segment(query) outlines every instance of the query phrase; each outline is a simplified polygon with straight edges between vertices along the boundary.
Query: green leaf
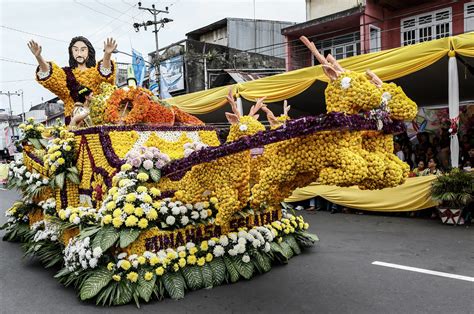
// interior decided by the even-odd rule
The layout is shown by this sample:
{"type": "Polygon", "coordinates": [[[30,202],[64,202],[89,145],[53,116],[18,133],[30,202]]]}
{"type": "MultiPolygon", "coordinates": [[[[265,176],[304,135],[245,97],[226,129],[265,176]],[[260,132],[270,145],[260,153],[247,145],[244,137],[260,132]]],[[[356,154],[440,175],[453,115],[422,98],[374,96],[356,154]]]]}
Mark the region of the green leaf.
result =
{"type": "Polygon", "coordinates": [[[72,173],[74,173],[78,175],[79,173],[76,167],[75,166],[67,168],[68,171],[72,173]]]}
{"type": "Polygon", "coordinates": [[[162,281],[166,290],[172,299],[176,299],[175,300],[184,298],[185,286],[185,281],[181,274],[178,272],[166,272],[162,277],[162,281]]]}
{"type": "Polygon", "coordinates": [[[293,235],[287,235],[289,236],[285,236],[283,240],[285,242],[289,245],[295,254],[297,255],[301,254],[301,250],[298,244],[293,235]]]}
{"type": "Polygon", "coordinates": [[[86,279],[80,291],[80,296],[81,300],[89,299],[93,297],[103,288],[111,281],[113,273],[104,268],[101,268],[94,271],[93,274],[86,279]]]}
{"type": "Polygon", "coordinates": [[[39,139],[39,141],[43,147],[46,147],[48,144],[48,140],[44,139],[39,139]]]}
{"type": "Polygon", "coordinates": [[[233,283],[239,280],[239,273],[235,267],[234,266],[232,260],[229,256],[225,256],[223,257],[225,264],[226,268],[230,276],[230,281],[233,283]]]}
{"type": "Polygon", "coordinates": [[[99,230],[94,239],[92,242],[92,247],[96,247],[99,246],[102,250],[104,252],[114,245],[119,238],[120,236],[119,232],[114,228],[110,226],[105,226],[99,230]]]}
{"type": "Polygon", "coordinates": [[[257,251],[255,251],[254,254],[254,258],[259,265],[263,272],[268,272],[271,268],[271,262],[269,258],[264,254],[261,253],[257,251]]]}
{"type": "Polygon", "coordinates": [[[67,177],[72,183],[76,184],[80,184],[80,180],[78,175],[74,173],[69,172],[67,173],[67,177]]]}
{"type": "Polygon", "coordinates": [[[287,263],[288,259],[279,244],[275,242],[271,242],[270,244],[271,246],[271,250],[275,258],[277,258],[280,262],[285,263],[287,263]]]}
{"type": "Polygon", "coordinates": [[[149,170],[150,174],[150,176],[154,182],[158,182],[160,180],[161,176],[161,171],[159,169],[153,168],[149,170]]]}
{"type": "Polygon", "coordinates": [[[202,288],[203,282],[202,275],[199,266],[193,265],[188,265],[182,269],[181,270],[181,271],[186,282],[187,287],[191,289],[192,290],[196,290],[202,288]]]}
{"type": "Polygon", "coordinates": [[[133,295],[132,285],[123,281],[121,281],[117,288],[117,292],[113,302],[114,305],[121,305],[129,303],[132,299],[133,295]]]}
{"type": "Polygon", "coordinates": [[[43,147],[38,139],[34,138],[29,138],[28,141],[37,149],[42,149],[43,147]]]}
{"type": "Polygon", "coordinates": [[[156,276],[154,273],[152,279],[148,281],[144,278],[146,271],[142,270],[139,274],[138,284],[137,289],[140,296],[147,303],[150,299],[155,287],[156,276]]]}
{"type": "Polygon", "coordinates": [[[289,259],[294,255],[293,251],[289,245],[289,244],[284,241],[283,241],[279,244],[286,258],[289,259]]]}
{"type": "Polygon", "coordinates": [[[212,278],[213,280],[213,286],[217,286],[222,284],[224,282],[226,275],[226,267],[224,261],[222,257],[214,257],[212,261],[208,264],[211,268],[213,276],[212,278]]]}
{"type": "Polygon", "coordinates": [[[252,277],[254,270],[254,266],[252,262],[251,261],[247,263],[246,263],[242,261],[242,256],[240,255],[236,255],[238,256],[232,256],[231,259],[236,270],[238,271],[241,276],[248,280],[248,279],[252,278],[252,277]]]}
{"type": "Polygon", "coordinates": [[[136,229],[125,229],[120,232],[120,246],[121,248],[125,248],[136,240],[140,234],[140,230],[136,229]]]}
{"type": "Polygon", "coordinates": [[[64,185],[65,177],[65,173],[63,172],[58,174],[57,174],[55,178],[55,182],[57,186],[61,189],[63,189],[64,185]]]}
{"type": "Polygon", "coordinates": [[[90,226],[92,227],[87,227],[81,230],[79,235],[78,237],[79,239],[83,239],[87,237],[90,237],[98,232],[101,228],[100,226],[90,226]]]}
{"type": "Polygon", "coordinates": [[[202,275],[203,283],[204,288],[209,289],[213,287],[213,272],[210,265],[207,263],[201,267],[201,271],[202,275]]]}

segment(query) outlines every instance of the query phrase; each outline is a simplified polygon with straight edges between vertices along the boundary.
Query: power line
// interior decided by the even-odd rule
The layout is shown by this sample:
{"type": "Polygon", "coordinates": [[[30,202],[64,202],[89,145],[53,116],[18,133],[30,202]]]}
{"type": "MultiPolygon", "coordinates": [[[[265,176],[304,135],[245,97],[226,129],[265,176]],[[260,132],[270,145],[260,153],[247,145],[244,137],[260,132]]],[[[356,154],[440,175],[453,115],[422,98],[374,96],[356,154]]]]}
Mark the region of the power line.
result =
{"type": "Polygon", "coordinates": [[[37,34],[29,32],[14,28],[3,25],[1,25],[2,28],[18,32],[35,36],[51,40],[55,41],[62,42],[66,43],[66,41],[50,37],[37,34]]]}
{"type": "MultiPolygon", "coordinates": [[[[87,8],[95,12],[103,15],[113,19],[116,19],[115,17],[110,15],[97,10],[92,7],[91,7],[79,2],[78,0],[73,0],[73,2],[77,4],[87,8]]],[[[127,23],[127,22],[120,19],[117,19],[123,23],[127,23]]]]}
{"type": "Polygon", "coordinates": [[[33,64],[20,61],[11,59],[7,59],[2,57],[0,57],[0,61],[15,63],[27,65],[34,66],[36,67],[38,65],[33,64]]]}
{"type": "MultiPolygon", "coordinates": [[[[118,16],[112,20],[110,21],[102,27],[100,28],[92,34],[90,36],[91,38],[98,34],[108,26],[112,24],[113,23],[118,20],[122,22],[122,21],[118,19],[127,13],[128,12],[124,12],[124,13],[118,16]]],[[[133,19],[141,13],[131,17],[133,19]]],[[[134,8],[136,5],[130,7],[134,8]]],[[[122,26],[120,28],[124,26],[122,24],[122,26]]],[[[110,35],[110,32],[109,33],[110,35]]]]}
{"type": "Polygon", "coordinates": [[[0,81],[0,84],[5,83],[13,83],[27,81],[35,81],[35,79],[21,79],[19,80],[14,80],[0,81]]]}

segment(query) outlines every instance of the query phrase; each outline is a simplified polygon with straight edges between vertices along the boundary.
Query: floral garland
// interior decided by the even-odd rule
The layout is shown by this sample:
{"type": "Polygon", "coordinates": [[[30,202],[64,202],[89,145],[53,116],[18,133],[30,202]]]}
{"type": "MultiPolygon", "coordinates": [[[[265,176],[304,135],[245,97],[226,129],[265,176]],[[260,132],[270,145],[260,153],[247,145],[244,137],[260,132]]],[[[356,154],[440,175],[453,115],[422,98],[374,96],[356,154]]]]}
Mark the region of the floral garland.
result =
{"type": "Polygon", "coordinates": [[[145,89],[132,87],[127,91],[123,89],[116,89],[107,101],[107,106],[105,110],[105,115],[104,120],[107,122],[114,123],[135,124],[141,122],[143,122],[150,108],[151,102],[148,96],[141,94],[145,93],[145,89]],[[121,108],[122,104],[125,104],[125,108],[121,108]],[[129,111],[125,116],[128,109],[129,111]]]}

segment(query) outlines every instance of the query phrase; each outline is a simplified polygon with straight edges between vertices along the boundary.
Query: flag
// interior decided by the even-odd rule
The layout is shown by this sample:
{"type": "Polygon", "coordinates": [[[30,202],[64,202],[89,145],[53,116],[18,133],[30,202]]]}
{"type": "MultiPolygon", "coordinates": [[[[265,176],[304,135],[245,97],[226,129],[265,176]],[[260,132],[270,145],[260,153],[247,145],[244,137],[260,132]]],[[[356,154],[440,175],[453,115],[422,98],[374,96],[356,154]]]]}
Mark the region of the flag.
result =
{"type": "Polygon", "coordinates": [[[135,75],[136,80],[137,82],[137,86],[142,86],[145,75],[145,63],[142,54],[137,51],[133,49],[132,50],[132,64],[135,75]]]}

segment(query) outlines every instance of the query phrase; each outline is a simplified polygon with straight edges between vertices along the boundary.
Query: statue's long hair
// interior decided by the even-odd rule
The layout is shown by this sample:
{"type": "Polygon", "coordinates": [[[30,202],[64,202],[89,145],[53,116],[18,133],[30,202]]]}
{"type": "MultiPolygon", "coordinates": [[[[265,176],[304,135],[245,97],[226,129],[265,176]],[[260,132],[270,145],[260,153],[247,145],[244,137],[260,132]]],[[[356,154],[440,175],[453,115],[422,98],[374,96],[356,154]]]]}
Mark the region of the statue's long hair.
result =
{"type": "Polygon", "coordinates": [[[88,47],[88,54],[86,62],[86,67],[90,68],[96,66],[95,51],[90,41],[86,38],[82,36],[73,37],[70,43],[68,48],[69,54],[69,66],[72,68],[76,68],[78,65],[77,61],[74,59],[72,51],[72,47],[76,42],[81,41],[88,47]]]}

